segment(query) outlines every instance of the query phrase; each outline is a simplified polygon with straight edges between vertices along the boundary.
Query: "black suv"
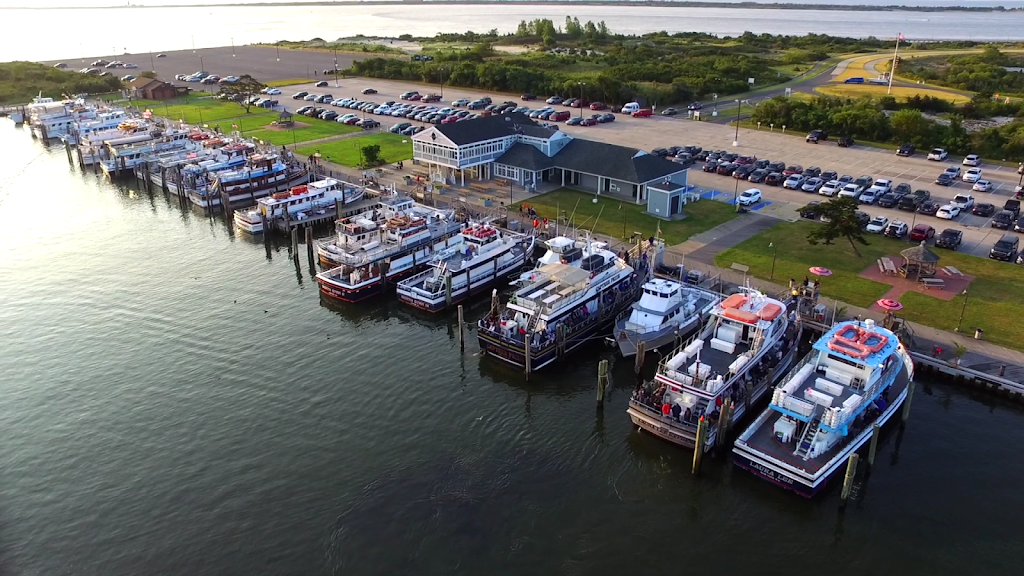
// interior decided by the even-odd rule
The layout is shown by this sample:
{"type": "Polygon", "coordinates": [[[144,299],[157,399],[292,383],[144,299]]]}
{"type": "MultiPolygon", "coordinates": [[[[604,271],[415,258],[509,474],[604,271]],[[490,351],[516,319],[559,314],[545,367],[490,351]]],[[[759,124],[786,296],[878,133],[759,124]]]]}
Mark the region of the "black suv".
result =
{"type": "Polygon", "coordinates": [[[1016,257],[1019,247],[1019,237],[1011,234],[1006,234],[1001,237],[990,250],[989,258],[1007,261],[1011,261],[1016,257]]]}
{"type": "Polygon", "coordinates": [[[852,147],[855,143],[853,138],[849,136],[841,136],[836,144],[840,147],[852,147]]]}
{"type": "Polygon", "coordinates": [[[828,141],[828,135],[825,131],[821,130],[812,130],[807,136],[805,140],[809,142],[817,144],[821,141],[828,141]]]}
{"type": "Polygon", "coordinates": [[[764,179],[764,184],[774,186],[780,186],[783,182],[785,180],[786,176],[781,173],[777,172],[770,172],[764,179]]]}
{"type": "Polygon", "coordinates": [[[877,204],[879,207],[886,208],[892,208],[899,202],[901,198],[895,192],[890,192],[883,195],[878,199],[877,204]]]}
{"type": "Polygon", "coordinates": [[[896,153],[899,156],[904,157],[908,157],[914,155],[916,151],[916,147],[912,144],[908,143],[903,143],[898,149],[896,153]]]}
{"type": "Polygon", "coordinates": [[[951,228],[948,228],[943,230],[941,234],[936,239],[935,246],[948,249],[955,251],[958,249],[962,241],[963,233],[959,230],[951,228]]]}
{"type": "Polygon", "coordinates": [[[1008,210],[1001,210],[992,217],[991,226],[994,228],[1006,230],[1013,224],[1015,219],[1013,213],[1008,210]]]}
{"type": "Polygon", "coordinates": [[[901,210],[910,211],[916,211],[920,206],[923,201],[921,197],[913,195],[908,195],[898,200],[897,208],[901,210]]]}

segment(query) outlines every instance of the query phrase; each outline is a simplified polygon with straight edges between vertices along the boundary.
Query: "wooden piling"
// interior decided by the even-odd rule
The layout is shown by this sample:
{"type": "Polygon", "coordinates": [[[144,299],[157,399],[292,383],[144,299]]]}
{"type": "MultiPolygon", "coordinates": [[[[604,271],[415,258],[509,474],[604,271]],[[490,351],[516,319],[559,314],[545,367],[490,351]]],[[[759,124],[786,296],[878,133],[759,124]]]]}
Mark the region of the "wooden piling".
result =
{"type": "Polygon", "coordinates": [[[913,379],[908,383],[907,396],[903,406],[901,421],[905,424],[909,416],[909,414],[915,386],[913,379]]]}
{"type": "Polygon", "coordinates": [[[452,277],[450,273],[446,273],[445,282],[445,293],[446,305],[450,306],[452,302],[452,277]]]}
{"type": "Polygon", "coordinates": [[[463,305],[459,304],[457,308],[458,321],[459,329],[459,337],[460,351],[465,352],[465,333],[464,312],[463,305]]]}
{"type": "Polygon", "coordinates": [[[531,372],[530,341],[530,334],[526,334],[524,337],[524,356],[525,372],[527,381],[531,372]]]}
{"type": "Polygon", "coordinates": [[[749,415],[750,405],[749,405],[751,396],[753,391],[753,386],[751,382],[744,379],[744,415],[749,415]]]}
{"type": "Polygon", "coordinates": [[[706,436],[706,430],[707,424],[704,416],[701,416],[699,420],[695,442],[692,469],[692,474],[698,474],[705,446],[706,436]]]}
{"type": "Polygon", "coordinates": [[[635,365],[634,370],[637,375],[641,374],[643,367],[646,353],[644,341],[639,341],[637,344],[635,360],[635,365]]]}
{"type": "Polygon", "coordinates": [[[297,260],[298,258],[298,231],[297,227],[292,227],[290,231],[291,235],[291,249],[293,258],[297,260]]]}
{"type": "Polygon", "coordinates": [[[859,455],[856,453],[852,453],[849,458],[847,468],[841,493],[841,505],[844,507],[851,491],[856,472],[859,455]]]}
{"type": "Polygon", "coordinates": [[[305,228],[305,241],[307,249],[307,255],[311,267],[315,264],[314,257],[313,231],[311,226],[305,228]]]}
{"type": "Polygon", "coordinates": [[[605,359],[600,361],[598,368],[597,402],[597,410],[603,410],[604,404],[604,395],[608,385],[608,360],[605,359]]]}
{"type": "Polygon", "coordinates": [[[880,434],[880,427],[877,422],[872,425],[872,434],[869,447],[868,462],[869,469],[873,467],[876,453],[877,450],[878,438],[880,434]]]}

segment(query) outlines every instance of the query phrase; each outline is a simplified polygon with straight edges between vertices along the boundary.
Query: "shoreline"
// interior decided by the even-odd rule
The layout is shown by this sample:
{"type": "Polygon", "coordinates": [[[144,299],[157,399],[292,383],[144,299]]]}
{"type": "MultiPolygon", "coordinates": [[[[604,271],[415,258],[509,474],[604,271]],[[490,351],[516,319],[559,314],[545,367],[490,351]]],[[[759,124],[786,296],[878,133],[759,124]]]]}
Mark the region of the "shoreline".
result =
{"type": "MultiPolygon", "coordinates": [[[[579,1],[511,0],[372,0],[362,1],[346,0],[327,2],[318,0],[309,2],[269,2],[251,3],[237,2],[211,5],[207,7],[244,7],[248,8],[271,7],[368,5],[373,6],[446,5],[525,5],[530,6],[545,5],[568,6],[614,6],[676,8],[712,8],[738,10],[763,9],[770,10],[821,11],[871,11],[932,13],[955,12],[973,12],[980,13],[1024,11],[1024,7],[984,6],[910,6],[894,4],[881,6],[865,5],[813,4],[746,2],[730,3],[707,1],[642,0],[638,1],[613,0],[605,1],[583,0],[579,1]]],[[[14,6],[0,7],[0,10],[83,10],[137,8],[195,8],[201,6],[192,4],[144,5],[133,5],[129,4],[92,7],[66,6],[54,7],[14,6]]]]}

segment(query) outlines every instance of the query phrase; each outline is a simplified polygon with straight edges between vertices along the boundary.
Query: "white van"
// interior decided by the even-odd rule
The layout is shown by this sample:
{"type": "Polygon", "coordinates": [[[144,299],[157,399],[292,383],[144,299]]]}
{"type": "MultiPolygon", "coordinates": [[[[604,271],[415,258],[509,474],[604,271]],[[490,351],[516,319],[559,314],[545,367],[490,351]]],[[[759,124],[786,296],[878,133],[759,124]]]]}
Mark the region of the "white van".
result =
{"type": "Polygon", "coordinates": [[[640,105],[635,102],[630,102],[621,108],[620,112],[624,114],[632,114],[640,109],[640,105]]]}

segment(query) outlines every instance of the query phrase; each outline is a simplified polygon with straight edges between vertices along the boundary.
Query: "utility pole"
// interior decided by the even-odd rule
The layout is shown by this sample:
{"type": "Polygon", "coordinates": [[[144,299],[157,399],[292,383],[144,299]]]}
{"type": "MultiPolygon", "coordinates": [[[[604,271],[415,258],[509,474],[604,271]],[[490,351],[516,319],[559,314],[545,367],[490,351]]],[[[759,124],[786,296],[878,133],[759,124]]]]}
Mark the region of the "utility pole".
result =
{"type": "Polygon", "coordinates": [[[896,42],[892,64],[888,81],[887,94],[891,94],[892,83],[895,76],[896,69],[898,61],[898,49],[901,41],[904,39],[904,35],[900,33],[896,42]]]}

